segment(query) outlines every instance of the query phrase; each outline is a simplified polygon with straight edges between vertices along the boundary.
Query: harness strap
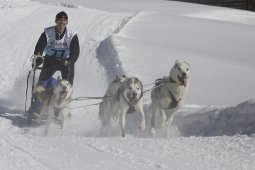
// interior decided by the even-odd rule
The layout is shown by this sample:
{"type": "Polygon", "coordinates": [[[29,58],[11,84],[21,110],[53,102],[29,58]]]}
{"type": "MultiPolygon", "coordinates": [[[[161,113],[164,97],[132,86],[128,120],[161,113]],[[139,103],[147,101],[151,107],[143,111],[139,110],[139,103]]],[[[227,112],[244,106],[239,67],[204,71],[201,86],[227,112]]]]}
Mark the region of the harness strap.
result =
{"type": "Polygon", "coordinates": [[[80,97],[74,98],[72,99],[71,97],[70,102],[75,101],[87,100],[96,99],[103,99],[107,97],[112,97],[110,96],[106,96],[102,97],[80,97]]]}
{"type": "MultiPolygon", "coordinates": [[[[155,89],[156,89],[158,95],[157,95],[159,99],[159,94],[160,88],[161,86],[165,86],[168,83],[178,83],[170,77],[167,81],[167,79],[157,79],[155,82],[156,87],[155,85],[154,88],[155,89]]],[[[167,88],[170,96],[172,100],[171,104],[170,102],[167,108],[165,109],[171,109],[175,108],[178,104],[180,100],[177,100],[169,88],[167,88]]]]}
{"type": "Polygon", "coordinates": [[[180,100],[177,100],[169,89],[168,88],[169,92],[170,96],[171,96],[172,102],[169,104],[167,109],[171,109],[175,108],[178,104],[180,100]]]}
{"type": "Polygon", "coordinates": [[[99,105],[101,102],[97,103],[95,103],[87,105],[76,107],[70,109],[75,109],[82,108],[95,105],[99,105]]]}
{"type": "Polygon", "coordinates": [[[178,83],[170,77],[168,83],[178,83]]]}

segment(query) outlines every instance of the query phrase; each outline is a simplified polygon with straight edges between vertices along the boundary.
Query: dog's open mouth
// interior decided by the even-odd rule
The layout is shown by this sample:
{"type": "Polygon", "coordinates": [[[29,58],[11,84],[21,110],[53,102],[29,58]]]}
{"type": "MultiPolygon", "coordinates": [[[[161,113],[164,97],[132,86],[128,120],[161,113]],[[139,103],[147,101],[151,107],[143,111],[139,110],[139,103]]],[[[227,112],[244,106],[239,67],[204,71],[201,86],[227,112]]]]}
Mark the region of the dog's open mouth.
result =
{"type": "Polygon", "coordinates": [[[65,99],[67,95],[67,91],[61,91],[58,99],[58,104],[59,104],[65,99]]]}
{"type": "Polygon", "coordinates": [[[181,85],[185,87],[186,87],[187,81],[187,77],[185,76],[180,77],[182,76],[178,76],[178,79],[181,85]]]}
{"type": "Polygon", "coordinates": [[[137,99],[135,95],[127,94],[128,103],[131,105],[134,105],[137,101],[137,99]]]}

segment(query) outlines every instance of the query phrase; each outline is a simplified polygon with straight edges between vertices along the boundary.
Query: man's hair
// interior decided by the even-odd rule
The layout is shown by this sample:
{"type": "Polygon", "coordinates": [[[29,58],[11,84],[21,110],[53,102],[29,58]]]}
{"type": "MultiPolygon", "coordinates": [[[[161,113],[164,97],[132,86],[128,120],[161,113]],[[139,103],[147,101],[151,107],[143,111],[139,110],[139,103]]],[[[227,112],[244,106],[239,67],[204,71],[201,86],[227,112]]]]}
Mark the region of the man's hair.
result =
{"type": "Polygon", "coordinates": [[[67,14],[63,11],[60,12],[56,15],[55,22],[57,22],[57,20],[61,18],[66,18],[64,19],[68,20],[68,18],[67,14]]]}

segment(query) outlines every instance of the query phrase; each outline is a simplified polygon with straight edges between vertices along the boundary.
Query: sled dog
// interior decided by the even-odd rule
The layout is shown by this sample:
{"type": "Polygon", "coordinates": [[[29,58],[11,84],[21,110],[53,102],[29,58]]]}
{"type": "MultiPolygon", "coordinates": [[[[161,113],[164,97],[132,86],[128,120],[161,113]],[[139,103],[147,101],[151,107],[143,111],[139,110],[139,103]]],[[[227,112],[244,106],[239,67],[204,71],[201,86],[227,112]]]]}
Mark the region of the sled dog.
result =
{"type": "Polygon", "coordinates": [[[66,80],[58,80],[58,81],[57,85],[53,88],[45,90],[45,88],[41,86],[36,86],[34,90],[34,94],[37,95],[38,98],[41,104],[39,119],[38,121],[41,122],[42,117],[46,114],[47,118],[45,130],[45,135],[47,135],[50,124],[55,115],[55,113],[58,113],[58,118],[61,119],[61,135],[65,134],[64,133],[64,130],[68,116],[70,113],[70,101],[72,93],[73,92],[71,84],[66,80]]]}
{"type": "Polygon", "coordinates": [[[118,77],[112,82],[111,82],[107,90],[103,100],[100,104],[99,109],[99,117],[102,123],[103,127],[107,125],[108,123],[112,123],[115,125],[120,125],[121,133],[122,137],[125,137],[125,125],[126,121],[125,118],[126,114],[131,107],[140,113],[141,120],[139,128],[142,130],[146,129],[145,128],[145,118],[143,108],[143,102],[142,97],[143,93],[143,89],[141,81],[138,78],[134,77],[127,78],[127,77],[118,77]]]}
{"type": "Polygon", "coordinates": [[[169,76],[162,79],[160,79],[156,80],[155,86],[151,92],[151,104],[149,108],[149,112],[151,116],[151,127],[150,132],[153,136],[155,133],[155,116],[157,112],[160,112],[162,118],[161,123],[161,127],[166,126],[166,127],[170,127],[174,116],[174,114],[179,108],[182,104],[184,100],[190,84],[191,74],[190,66],[187,62],[176,60],[176,61],[170,72],[169,76]]]}

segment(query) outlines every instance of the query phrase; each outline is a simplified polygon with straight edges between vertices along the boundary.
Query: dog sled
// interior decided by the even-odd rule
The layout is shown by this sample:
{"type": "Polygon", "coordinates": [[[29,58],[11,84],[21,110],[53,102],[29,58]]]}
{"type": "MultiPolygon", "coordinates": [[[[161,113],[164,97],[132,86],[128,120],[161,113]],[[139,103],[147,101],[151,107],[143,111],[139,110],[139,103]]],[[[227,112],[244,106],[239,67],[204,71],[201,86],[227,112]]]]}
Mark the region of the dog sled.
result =
{"type": "MultiPolygon", "coordinates": [[[[41,104],[38,98],[35,94],[33,94],[35,86],[35,80],[36,72],[42,69],[42,68],[37,66],[36,63],[37,60],[43,60],[43,57],[38,55],[34,55],[32,59],[32,65],[33,67],[29,72],[27,79],[26,99],[25,107],[25,111],[27,119],[27,123],[29,124],[33,122],[32,121],[36,119],[40,112],[41,104]],[[26,107],[28,91],[28,84],[31,73],[32,73],[32,83],[31,90],[30,105],[28,109],[28,111],[26,107]]],[[[52,89],[56,86],[58,81],[56,78],[52,77],[49,78],[49,79],[42,82],[40,82],[40,85],[45,88],[46,91],[50,91],[52,89]]],[[[57,110],[56,113],[57,115],[57,110]]]]}

